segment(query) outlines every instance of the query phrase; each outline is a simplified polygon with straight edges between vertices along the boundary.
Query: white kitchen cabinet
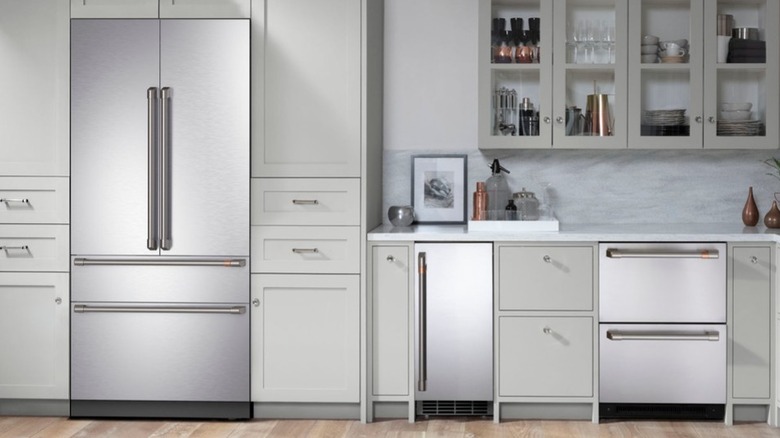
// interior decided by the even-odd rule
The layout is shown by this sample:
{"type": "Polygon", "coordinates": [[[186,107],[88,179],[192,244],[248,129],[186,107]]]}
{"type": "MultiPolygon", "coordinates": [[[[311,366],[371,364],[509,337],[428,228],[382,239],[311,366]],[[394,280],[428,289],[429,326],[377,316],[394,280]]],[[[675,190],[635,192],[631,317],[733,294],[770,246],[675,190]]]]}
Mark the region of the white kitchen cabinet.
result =
{"type": "Polygon", "coordinates": [[[69,294],[67,273],[0,273],[0,349],[3,353],[3,358],[0,362],[0,399],[34,399],[65,400],[69,398],[69,294]]]}
{"type": "Polygon", "coordinates": [[[37,225],[0,225],[0,271],[29,272],[33,271],[44,272],[69,272],[69,227],[65,225],[37,225]]]}
{"type": "Polygon", "coordinates": [[[593,310],[595,254],[593,246],[552,247],[548,246],[501,246],[499,250],[498,280],[499,284],[499,310],[579,310],[588,311],[593,310]]]}
{"type": "Polygon", "coordinates": [[[495,242],[495,299],[494,314],[496,378],[495,420],[514,417],[525,418],[524,405],[544,403],[552,410],[564,406],[578,406],[580,419],[589,412],[593,422],[598,422],[598,374],[597,347],[598,325],[597,246],[590,242],[495,242]]]}
{"type": "Polygon", "coordinates": [[[69,105],[68,100],[69,78],[69,19],[68,4],[62,1],[50,0],[33,1],[25,0],[3,0],[0,4],[0,82],[6,85],[0,88],[0,150],[0,175],[11,176],[67,176],[69,167],[69,105]]]}
{"type": "Polygon", "coordinates": [[[251,221],[252,225],[360,225],[361,213],[360,194],[360,180],[356,178],[252,178],[252,204],[251,221]]]}
{"type": "Polygon", "coordinates": [[[773,311],[771,307],[772,293],[772,267],[771,248],[767,246],[733,246],[732,251],[732,320],[731,324],[732,382],[731,394],[734,399],[769,399],[771,387],[771,344],[773,311]]]}
{"type": "Polygon", "coordinates": [[[626,62],[627,0],[609,0],[597,2],[586,0],[560,0],[556,1],[536,0],[481,0],[479,7],[478,45],[479,49],[478,136],[480,149],[571,148],[624,148],[627,137],[626,105],[628,92],[626,62]],[[504,18],[509,31],[510,18],[523,18],[525,29],[529,18],[540,17],[540,54],[538,63],[495,63],[491,47],[491,23],[493,18],[504,18]],[[576,106],[584,117],[586,110],[587,96],[596,92],[608,95],[610,127],[604,130],[605,135],[583,135],[567,131],[567,108],[576,106]],[[586,59],[572,56],[575,44],[572,30],[577,23],[600,25],[606,31],[612,26],[612,36],[614,44],[610,48],[601,42],[601,36],[592,35],[599,43],[586,43],[599,49],[599,56],[586,59]],[[505,135],[501,130],[501,124],[513,124],[519,134],[518,104],[528,97],[538,113],[538,135],[505,135]],[[502,87],[516,92],[516,104],[508,111],[497,111],[494,106],[499,104],[493,94],[502,87]]]}
{"type": "Polygon", "coordinates": [[[750,2],[687,0],[658,1],[654,0],[641,0],[629,4],[629,94],[631,101],[629,108],[629,147],[665,149],[702,148],[725,149],[776,149],[780,114],[778,78],[780,3],[776,0],[759,0],[750,2]],[[717,63],[717,18],[718,14],[734,15],[735,26],[760,28],[761,40],[766,42],[766,63],[717,63]],[[656,35],[663,41],[686,39],[689,44],[689,53],[682,63],[642,63],[640,49],[643,35],[656,35]],[[721,104],[728,102],[748,102],[752,104],[751,122],[739,126],[720,120],[721,104]],[[652,114],[647,111],[685,109],[685,123],[671,122],[667,125],[657,121],[658,113],[652,114]],[[737,130],[736,135],[728,135],[731,130],[737,130]],[[750,133],[742,136],[739,129],[750,133]]]}
{"type": "Polygon", "coordinates": [[[498,370],[499,396],[536,397],[593,397],[593,317],[521,317],[507,316],[499,318],[499,329],[500,333],[498,370]]]}
{"type": "Polygon", "coordinates": [[[71,18],[250,18],[251,0],[71,0],[71,18]]]}
{"type": "Polygon", "coordinates": [[[259,226],[252,229],[251,261],[253,273],[325,273],[360,274],[360,228],[355,226],[343,227],[305,227],[259,226]]]}
{"type": "Polygon", "coordinates": [[[0,223],[5,224],[67,224],[69,220],[69,178],[65,177],[0,177],[0,223]]]}
{"type": "Polygon", "coordinates": [[[411,244],[395,243],[391,244],[371,246],[371,263],[369,277],[371,293],[371,393],[375,398],[381,399],[385,396],[399,396],[404,401],[410,401],[410,370],[411,332],[410,328],[412,277],[412,267],[410,263],[412,251],[411,244]]]}
{"type": "Polygon", "coordinates": [[[251,399],[255,402],[331,402],[356,403],[360,401],[360,277],[356,275],[252,275],[251,351],[252,377],[251,399]]]}
{"type": "Polygon", "coordinates": [[[252,68],[254,78],[252,97],[252,177],[361,177],[361,29],[362,17],[361,0],[255,0],[252,10],[252,68]]]}

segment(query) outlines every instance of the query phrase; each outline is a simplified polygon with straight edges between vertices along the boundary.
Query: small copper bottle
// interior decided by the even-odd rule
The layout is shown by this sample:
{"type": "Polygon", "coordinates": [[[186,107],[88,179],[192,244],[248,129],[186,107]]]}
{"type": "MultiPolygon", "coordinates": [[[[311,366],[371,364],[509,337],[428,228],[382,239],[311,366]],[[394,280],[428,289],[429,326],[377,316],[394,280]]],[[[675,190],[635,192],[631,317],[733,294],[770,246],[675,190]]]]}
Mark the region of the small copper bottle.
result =
{"type": "Polygon", "coordinates": [[[473,194],[473,215],[472,220],[487,220],[488,194],[486,190],[485,182],[476,182],[476,190],[473,194]]]}

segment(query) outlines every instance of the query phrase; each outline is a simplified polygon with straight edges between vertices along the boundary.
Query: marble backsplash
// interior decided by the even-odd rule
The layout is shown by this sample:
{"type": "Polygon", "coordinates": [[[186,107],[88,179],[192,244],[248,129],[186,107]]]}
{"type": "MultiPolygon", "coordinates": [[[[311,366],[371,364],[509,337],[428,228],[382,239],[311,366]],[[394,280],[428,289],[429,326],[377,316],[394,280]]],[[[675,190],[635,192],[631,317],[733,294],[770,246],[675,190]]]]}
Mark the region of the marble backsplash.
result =
{"type": "Polygon", "coordinates": [[[748,192],[748,187],[752,186],[762,220],[771,205],[775,192],[780,192],[780,180],[767,175],[772,169],[761,161],[780,154],[776,151],[698,151],[622,150],[491,150],[385,150],[384,154],[383,175],[384,188],[383,203],[385,213],[391,205],[407,205],[411,203],[411,158],[416,155],[431,154],[464,154],[468,156],[467,215],[471,215],[473,193],[477,181],[485,181],[490,175],[489,165],[495,157],[512,172],[507,176],[511,191],[519,191],[523,186],[540,197],[546,193],[561,224],[587,224],[604,223],[627,224],[660,223],[739,223],[748,192]]]}

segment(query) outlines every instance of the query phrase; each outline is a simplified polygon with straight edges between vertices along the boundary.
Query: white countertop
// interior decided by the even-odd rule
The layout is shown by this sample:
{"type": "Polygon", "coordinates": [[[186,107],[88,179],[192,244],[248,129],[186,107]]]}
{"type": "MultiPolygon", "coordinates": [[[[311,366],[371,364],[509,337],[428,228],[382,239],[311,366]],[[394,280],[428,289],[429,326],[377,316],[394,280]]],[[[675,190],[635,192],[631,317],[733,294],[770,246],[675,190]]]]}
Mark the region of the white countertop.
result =
{"type": "Polygon", "coordinates": [[[394,227],[390,225],[382,225],[369,232],[368,241],[547,241],[711,241],[780,242],[780,229],[768,229],[762,225],[754,227],[747,227],[740,223],[713,223],[709,224],[560,224],[560,231],[526,232],[520,233],[476,231],[469,232],[467,225],[416,225],[408,227],[394,227]]]}

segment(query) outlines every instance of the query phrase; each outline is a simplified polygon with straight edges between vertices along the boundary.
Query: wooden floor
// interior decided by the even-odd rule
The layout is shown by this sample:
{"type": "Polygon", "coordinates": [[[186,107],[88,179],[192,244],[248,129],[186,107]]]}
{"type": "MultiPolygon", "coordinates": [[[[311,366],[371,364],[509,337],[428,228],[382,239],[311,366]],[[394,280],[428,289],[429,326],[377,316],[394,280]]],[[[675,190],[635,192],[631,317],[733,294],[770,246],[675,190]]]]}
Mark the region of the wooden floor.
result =
{"type": "Polygon", "coordinates": [[[229,438],[296,437],[416,437],[424,438],[521,437],[543,438],[596,437],[625,437],[638,438],[661,437],[686,437],[707,438],[730,437],[780,437],[780,430],[761,423],[748,423],[726,426],[721,423],[707,422],[625,421],[614,421],[598,424],[582,421],[507,421],[497,425],[491,421],[479,419],[434,419],[411,424],[404,420],[386,420],[364,425],[356,421],[287,420],[256,420],[243,422],[153,421],[143,421],[71,420],[59,417],[0,417],[0,438],[34,437],[38,438],[99,437],[143,438],[148,437],[183,438],[188,437],[229,438]]]}

